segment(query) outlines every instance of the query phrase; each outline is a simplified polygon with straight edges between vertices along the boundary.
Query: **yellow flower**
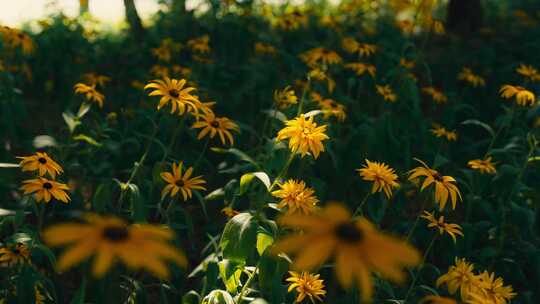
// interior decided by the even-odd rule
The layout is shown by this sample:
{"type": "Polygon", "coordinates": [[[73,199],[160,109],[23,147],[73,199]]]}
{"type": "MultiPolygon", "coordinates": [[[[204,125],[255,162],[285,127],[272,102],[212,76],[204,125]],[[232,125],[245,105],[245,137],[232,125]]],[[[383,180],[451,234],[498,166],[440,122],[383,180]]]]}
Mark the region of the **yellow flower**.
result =
{"type": "Polygon", "coordinates": [[[427,295],[429,296],[425,296],[420,302],[420,304],[428,303],[429,304],[457,304],[457,302],[453,299],[450,298],[433,295],[427,295]]]}
{"type": "Polygon", "coordinates": [[[280,90],[275,90],[274,93],[274,101],[279,109],[285,109],[292,105],[293,105],[298,103],[298,99],[294,91],[290,86],[286,86],[284,89],[280,90]]]}
{"type": "Polygon", "coordinates": [[[21,243],[17,243],[3,247],[0,247],[0,266],[5,266],[9,267],[20,264],[30,264],[30,255],[31,253],[29,248],[25,244],[21,243]]]}
{"type": "Polygon", "coordinates": [[[332,93],[336,85],[334,80],[324,71],[318,68],[313,68],[308,74],[308,78],[317,80],[322,81],[326,80],[327,82],[327,87],[329,92],[332,93]]]}
{"type": "Polygon", "coordinates": [[[41,284],[37,284],[35,285],[34,286],[35,304],[43,304],[46,302],[47,298],[40,290],[40,287],[42,290],[43,286],[41,284]]]}
{"type": "Polygon", "coordinates": [[[271,194],[275,197],[281,198],[281,200],[277,206],[279,208],[287,208],[286,214],[302,213],[303,214],[313,214],[317,209],[316,205],[319,201],[316,196],[313,195],[315,191],[311,188],[305,186],[307,185],[302,181],[297,181],[290,179],[283,184],[279,184],[280,189],[272,192],[271,194]]]}
{"type": "Polygon", "coordinates": [[[368,57],[376,53],[377,49],[377,46],[372,44],[363,43],[359,43],[357,51],[361,57],[368,57]]]}
{"type": "Polygon", "coordinates": [[[473,264],[469,263],[464,259],[459,259],[455,258],[455,265],[450,266],[446,274],[439,277],[436,282],[436,286],[438,287],[444,284],[447,286],[448,290],[452,295],[456,293],[459,288],[460,292],[461,298],[464,302],[467,299],[470,292],[475,289],[478,284],[478,280],[475,276],[473,272],[474,268],[473,264]]]}
{"type": "Polygon", "coordinates": [[[190,167],[182,175],[183,167],[183,162],[180,162],[179,166],[175,163],[172,164],[172,174],[169,172],[162,172],[160,175],[161,177],[167,184],[162,191],[162,200],[169,192],[171,197],[176,196],[179,191],[182,195],[184,201],[192,197],[192,190],[206,190],[206,188],[202,185],[206,183],[202,178],[202,176],[191,177],[194,168],[190,167]]]}
{"type": "Polygon", "coordinates": [[[376,84],[376,89],[378,94],[382,96],[384,100],[392,103],[396,101],[397,97],[393,92],[393,91],[389,85],[383,85],[385,86],[377,85],[376,84]]]}
{"type": "Polygon", "coordinates": [[[323,114],[323,119],[327,119],[331,116],[335,116],[338,120],[342,122],[346,119],[346,114],[345,110],[346,110],[345,106],[331,99],[327,98],[328,99],[323,99],[319,104],[320,107],[323,114]]]}
{"type": "Polygon", "coordinates": [[[312,274],[308,272],[300,272],[289,271],[290,277],[286,279],[290,283],[288,289],[288,293],[294,290],[297,292],[296,303],[301,303],[307,296],[313,304],[315,300],[322,301],[322,297],[324,297],[326,293],[323,279],[319,279],[320,275],[318,274],[312,274]]]}
{"type": "Polygon", "coordinates": [[[311,153],[315,159],[317,159],[321,151],[324,151],[324,146],[321,142],[330,138],[325,133],[326,129],[326,125],[318,126],[313,120],[313,115],[306,120],[305,116],[302,113],[300,116],[286,122],[286,127],[279,131],[277,135],[277,140],[289,139],[289,148],[294,153],[300,152],[302,157],[311,153]]]}
{"type": "Polygon", "coordinates": [[[420,261],[420,256],[417,250],[404,242],[379,232],[365,217],[357,220],[352,219],[350,212],[339,204],[331,203],[319,212],[312,215],[305,215],[299,214],[282,216],[278,221],[281,225],[303,230],[303,232],[289,236],[277,242],[272,250],[276,253],[283,252],[296,255],[293,261],[293,268],[301,270],[309,270],[318,267],[332,256],[335,256],[335,271],[339,282],[346,288],[350,288],[355,279],[362,293],[362,301],[368,301],[372,297],[373,285],[370,276],[370,272],[375,271],[384,277],[396,282],[403,282],[405,274],[400,268],[417,265],[420,261]]]}
{"type": "Polygon", "coordinates": [[[431,228],[437,229],[441,235],[445,232],[450,235],[455,243],[456,241],[456,235],[464,236],[462,232],[461,226],[454,224],[444,222],[444,216],[440,216],[438,221],[432,213],[425,211],[424,210],[424,214],[420,216],[429,221],[428,227],[431,228]]]}
{"type": "Polygon", "coordinates": [[[322,47],[318,47],[309,50],[305,52],[300,55],[300,59],[304,61],[307,65],[311,67],[320,64],[324,65],[333,64],[337,64],[341,62],[342,58],[335,52],[322,47]]]}
{"type": "Polygon", "coordinates": [[[57,174],[61,174],[63,171],[62,167],[51,158],[47,154],[46,152],[36,152],[36,154],[28,156],[16,157],[21,160],[19,164],[23,172],[26,171],[38,171],[39,176],[45,176],[45,174],[49,174],[54,180],[57,174]]]}
{"type": "Polygon", "coordinates": [[[414,61],[410,61],[404,58],[400,58],[400,60],[399,65],[404,68],[407,69],[411,69],[415,67],[415,63],[414,61]]]}
{"type": "Polygon", "coordinates": [[[509,302],[512,298],[517,295],[513,291],[512,285],[504,286],[504,280],[500,277],[495,278],[495,274],[485,271],[480,274],[477,277],[479,281],[480,292],[487,301],[489,303],[501,304],[505,304],[509,302]]]}
{"type": "Polygon", "coordinates": [[[387,165],[383,163],[376,162],[372,162],[366,159],[366,164],[360,169],[356,169],[359,173],[363,180],[373,182],[371,193],[383,191],[388,199],[392,196],[392,188],[399,188],[399,184],[397,181],[398,177],[395,173],[395,170],[391,168],[387,165]]]}
{"type": "Polygon", "coordinates": [[[273,55],[277,54],[277,49],[274,47],[268,44],[260,42],[256,42],[255,45],[255,51],[257,54],[264,55],[264,54],[273,55]]]}
{"type": "Polygon", "coordinates": [[[229,141],[230,145],[234,145],[234,140],[231,131],[239,131],[238,125],[229,119],[225,117],[216,117],[213,112],[207,112],[207,113],[200,115],[203,119],[195,122],[191,128],[202,128],[197,138],[200,139],[209,134],[210,138],[214,138],[216,134],[218,134],[223,145],[224,145],[229,141]]]}
{"type": "Polygon", "coordinates": [[[34,43],[29,35],[17,29],[12,28],[5,26],[0,26],[0,35],[3,39],[3,43],[10,48],[14,48],[21,47],[23,54],[27,55],[32,53],[35,47],[34,43]]]}
{"type": "Polygon", "coordinates": [[[209,39],[210,39],[208,35],[203,35],[203,36],[189,40],[188,39],[187,46],[193,51],[199,53],[208,53],[210,52],[209,39]]]}
{"type": "Polygon", "coordinates": [[[169,268],[163,260],[169,260],[183,267],[187,266],[187,260],[184,254],[165,242],[174,238],[174,232],[168,228],[146,224],[134,224],[130,225],[118,218],[93,214],[88,214],[84,216],[85,223],[69,223],[57,224],[45,230],[42,237],[48,246],[54,247],[71,245],[59,258],[57,266],[60,271],[64,271],[80,263],[95,254],[92,271],[94,277],[101,277],[112,267],[115,260],[119,260],[132,269],[136,270],[142,268],[147,270],[160,278],[165,279],[169,278],[169,268]]]}
{"type": "MultiPolygon", "coordinates": [[[[170,72],[168,67],[159,65],[153,65],[150,70],[150,73],[155,76],[158,77],[163,78],[168,77],[170,76],[170,72]]],[[[144,84],[143,87],[144,89],[144,84]]]]}
{"type": "Polygon", "coordinates": [[[437,89],[433,87],[425,87],[421,89],[425,94],[430,95],[433,100],[437,103],[439,104],[446,103],[448,100],[447,96],[437,89]]]}
{"type": "Polygon", "coordinates": [[[70,200],[70,198],[66,192],[70,188],[65,184],[61,183],[41,177],[37,178],[23,181],[23,185],[19,189],[23,190],[25,195],[28,194],[35,193],[35,198],[37,202],[45,201],[47,204],[51,199],[52,197],[67,204],[70,200]]]}
{"type": "Polygon", "coordinates": [[[230,207],[226,207],[221,209],[221,212],[228,217],[231,218],[238,214],[239,214],[239,212],[235,210],[230,207]]]}
{"type": "Polygon", "coordinates": [[[454,131],[450,131],[440,125],[434,124],[432,129],[430,131],[437,137],[444,137],[449,141],[456,141],[458,136],[456,132],[454,131]]]}
{"type": "Polygon", "coordinates": [[[480,159],[471,160],[468,162],[468,166],[473,169],[477,170],[484,174],[484,173],[491,174],[496,174],[495,162],[494,164],[492,161],[492,157],[488,157],[484,160],[480,159]]]}
{"type": "Polygon", "coordinates": [[[291,12],[288,12],[278,17],[276,21],[276,27],[288,31],[295,30],[301,27],[305,27],[308,22],[308,17],[297,9],[296,9],[291,12]]]}
{"type": "Polygon", "coordinates": [[[186,110],[189,112],[197,112],[198,108],[197,106],[200,102],[197,97],[190,93],[195,90],[195,88],[186,86],[186,80],[184,79],[179,80],[166,77],[162,80],[154,80],[143,88],[146,89],[151,88],[155,90],[151,92],[150,91],[149,96],[162,96],[157,107],[158,110],[171,101],[171,113],[175,113],[177,109],[181,116],[186,110]]]}
{"type": "Polygon", "coordinates": [[[509,99],[515,96],[517,104],[521,106],[526,106],[529,102],[531,107],[535,104],[536,100],[534,93],[520,86],[503,85],[499,91],[500,95],[505,99],[509,99]]]}
{"type": "Polygon", "coordinates": [[[91,72],[92,73],[87,73],[82,75],[82,79],[87,83],[91,85],[98,85],[103,87],[105,84],[111,80],[111,78],[107,76],[101,75],[91,72]]]}
{"type": "Polygon", "coordinates": [[[74,85],[75,93],[80,94],[84,94],[86,99],[89,101],[93,101],[97,103],[98,103],[99,107],[103,107],[104,98],[105,98],[103,94],[100,93],[96,90],[95,85],[87,85],[83,83],[78,83],[74,85]]]}
{"type": "Polygon", "coordinates": [[[174,76],[181,76],[186,77],[186,78],[190,76],[192,72],[192,69],[187,67],[183,67],[178,65],[172,65],[171,69],[173,73],[174,76]]]}
{"type": "Polygon", "coordinates": [[[374,65],[357,62],[353,63],[349,63],[344,65],[344,67],[353,71],[359,76],[360,76],[367,72],[369,74],[373,77],[375,77],[376,69],[374,65]]]}
{"type": "Polygon", "coordinates": [[[520,64],[518,68],[516,70],[517,73],[529,79],[530,81],[535,82],[540,81],[540,74],[537,69],[530,65],[528,65],[520,64]]]}
{"type": "Polygon", "coordinates": [[[456,180],[450,176],[444,176],[435,170],[428,167],[423,161],[416,159],[419,162],[424,166],[412,169],[409,173],[409,180],[415,180],[421,176],[425,177],[424,181],[421,187],[421,191],[422,191],[431,184],[435,184],[435,200],[439,205],[441,212],[445,207],[449,197],[450,197],[452,205],[452,209],[455,209],[458,198],[462,200],[460,192],[456,185],[456,180]]]}
{"type": "Polygon", "coordinates": [[[464,67],[460,73],[458,75],[458,80],[462,80],[469,83],[470,84],[474,87],[483,86],[485,86],[485,80],[481,77],[477,75],[474,74],[470,68],[466,68],[464,67]]]}

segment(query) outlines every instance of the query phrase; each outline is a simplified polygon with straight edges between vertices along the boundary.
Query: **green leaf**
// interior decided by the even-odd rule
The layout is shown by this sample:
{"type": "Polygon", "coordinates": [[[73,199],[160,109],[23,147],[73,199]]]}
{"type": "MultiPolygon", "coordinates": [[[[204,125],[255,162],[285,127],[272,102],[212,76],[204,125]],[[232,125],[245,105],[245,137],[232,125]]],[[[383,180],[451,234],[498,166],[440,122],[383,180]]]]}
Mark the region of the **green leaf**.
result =
{"type": "Polygon", "coordinates": [[[192,290],[182,296],[182,304],[199,304],[200,302],[200,296],[196,291],[192,290]]]}
{"type": "Polygon", "coordinates": [[[85,299],[86,289],[86,282],[87,284],[86,278],[87,277],[83,276],[81,284],[77,292],[71,302],[71,304],[83,304],[85,299]]]}
{"type": "Polygon", "coordinates": [[[65,112],[61,114],[71,134],[72,133],[73,133],[77,126],[81,124],[77,117],[75,117],[72,113],[68,112],[65,112]]]}
{"type": "Polygon", "coordinates": [[[80,106],[77,114],[77,118],[80,119],[90,110],[91,106],[92,105],[86,102],[83,102],[80,106]]]}
{"type": "Polygon", "coordinates": [[[55,265],[56,263],[56,258],[53,252],[47,247],[41,244],[36,244],[38,245],[34,245],[34,248],[43,253],[48,259],[51,265],[55,265]]]}
{"type": "Polygon", "coordinates": [[[282,283],[284,274],[289,270],[289,261],[284,256],[280,255],[276,256],[271,254],[270,250],[266,250],[260,258],[259,263],[259,275],[258,277],[261,294],[271,303],[284,303],[287,291],[285,286],[282,283]]]}
{"type": "Polygon", "coordinates": [[[94,194],[92,201],[92,205],[96,212],[101,212],[105,211],[107,205],[111,202],[112,198],[112,189],[111,184],[112,183],[108,182],[107,183],[103,183],[98,186],[94,194]]]}
{"type": "Polygon", "coordinates": [[[223,251],[223,257],[239,263],[244,263],[248,257],[252,254],[256,244],[257,222],[251,214],[247,213],[240,213],[232,218],[225,226],[220,243],[220,246],[223,251]]]}
{"type": "Polygon", "coordinates": [[[257,235],[257,240],[256,247],[259,254],[260,256],[264,253],[267,248],[273,244],[274,240],[273,236],[263,232],[259,232],[257,235]]]}
{"type": "Polygon", "coordinates": [[[80,134],[78,135],[73,136],[73,139],[77,141],[83,141],[89,144],[97,147],[101,147],[103,145],[94,139],[89,136],[82,134],[80,134]]]}
{"type": "Polygon", "coordinates": [[[202,304],[235,304],[234,300],[230,294],[226,291],[222,290],[214,290],[211,292],[203,299],[202,304]]]}
{"type": "Polygon", "coordinates": [[[475,125],[479,126],[483,128],[493,137],[495,136],[495,132],[494,131],[489,125],[478,120],[472,119],[471,119],[461,122],[461,124],[466,125],[475,125]]]}
{"type": "Polygon", "coordinates": [[[268,110],[263,110],[262,112],[266,114],[270,117],[281,121],[284,122],[288,119],[287,118],[286,115],[279,111],[270,109],[268,110]]]}
{"type": "Polygon", "coordinates": [[[236,293],[239,286],[241,282],[240,279],[242,272],[244,263],[235,263],[227,259],[224,259],[218,263],[219,267],[219,273],[224,285],[225,285],[227,291],[231,293],[236,293]]]}
{"type": "Polygon", "coordinates": [[[224,148],[211,147],[210,150],[217,153],[227,153],[232,154],[239,158],[241,160],[247,162],[251,164],[257,168],[260,168],[259,164],[248,155],[245,153],[235,148],[223,149],[224,148]]]}
{"type": "Polygon", "coordinates": [[[265,186],[268,191],[271,185],[269,176],[264,172],[250,172],[252,173],[247,173],[242,176],[240,180],[240,186],[239,195],[240,195],[244,194],[247,189],[248,185],[250,184],[254,177],[257,177],[265,186]]]}

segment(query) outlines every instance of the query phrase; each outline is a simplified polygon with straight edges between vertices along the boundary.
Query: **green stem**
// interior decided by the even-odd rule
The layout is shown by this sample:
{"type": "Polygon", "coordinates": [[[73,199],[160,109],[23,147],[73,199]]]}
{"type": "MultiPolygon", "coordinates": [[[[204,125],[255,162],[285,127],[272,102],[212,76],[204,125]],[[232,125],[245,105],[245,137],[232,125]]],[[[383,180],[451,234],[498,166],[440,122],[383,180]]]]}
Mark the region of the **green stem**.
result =
{"type": "Polygon", "coordinates": [[[194,169],[196,169],[201,160],[205,153],[208,147],[210,139],[208,136],[205,142],[204,146],[199,155],[194,165],[193,166],[194,169]]]}
{"type": "Polygon", "coordinates": [[[490,151],[493,147],[496,141],[502,132],[505,128],[510,128],[511,125],[514,119],[516,105],[514,104],[512,107],[510,114],[510,118],[506,124],[504,123],[500,126],[495,134],[492,139],[488,147],[484,156],[485,159],[488,156],[490,151]]]}
{"type": "Polygon", "coordinates": [[[363,210],[363,206],[366,204],[367,200],[371,193],[369,191],[365,196],[361,203],[360,204],[354,212],[352,217],[355,217],[359,212],[362,217],[364,214],[363,210]]]}
{"type": "Polygon", "coordinates": [[[171,153],[174,148],[176,141],[180,134],[185,124],[186,116],[188,115],[183,115],[183,116],[179,123],[175,129],[169,141],[169,144],[165,153],[162,159],[163,163],[166,159],[171,153]]]}
{"type": "Polygon", "coordinates": [[[297,114],[298,117],[301,113],[302,115],[303,106],[306,94],[309,89],[311,82],[311,78],[309,77],[308,76],[306,86],[304,87],[301,98],[299,104],[297,114]]]}
{"type": "Polygon", "coordinates": [[[268,192],[271,192],[275,186],[276,186],[279,181],[286,173],[295,156],[295,152],[292,152],[291,150],[291,152],[288,159],[286,163],[279,174],[274,180],[270,187],[269,186],[268,192]]]}
{"type": "Polygon", "coordinates": [[[424,253],[423,257],[416,273],[413,277],[413,279],[411,283],[411,285],[408,290],[405,298],[403,303],[406,304],[409,297],[416,284],[418,277],[419,277],[426,260],[429,254],[429,253],[433,246],[435,241],[437,238],[437,234],[435,234],[424,253]]]}
{"type": "Polygon", "coordinates": [[[259,266],[259,264],[257,264],[254,270],[250,275],[248,278],[248,279],[242,288],[237,301],[238,304],[242,304],[241,303],[246,293],[248,288],[255,276],[258,270],[259,266]]]}

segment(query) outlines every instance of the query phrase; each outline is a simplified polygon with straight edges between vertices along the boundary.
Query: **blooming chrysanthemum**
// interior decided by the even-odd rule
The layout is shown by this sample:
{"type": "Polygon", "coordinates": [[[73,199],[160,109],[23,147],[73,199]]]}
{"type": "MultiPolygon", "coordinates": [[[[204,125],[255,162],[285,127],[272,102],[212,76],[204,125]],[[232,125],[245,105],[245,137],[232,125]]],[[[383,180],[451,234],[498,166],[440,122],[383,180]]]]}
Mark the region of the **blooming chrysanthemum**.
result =
{"type": "Polygon", "coordinates": [[[518,68],[516,68],[516,72],[521,75],[525,77],[531,81],[534,82],[540,81],[540,74],[537,69],[530,65],[528,65],[520,64],[518,68]]]}
{"type": "Polygon", "coordinates": [[[317,209],[316,205],[319,201],[314,194],[315,191],[311,188],[307,187],[303,181],[297,181],[290,179],[283,183],[278,185],[280,189],[272,192],[272,195],[282,199],[277,206],[279,208],[286,208],[286,214],[292,214],[296,213],[309,214],[314,213],[317,209]]]}
{"type": "Polygon", "coordinates": [[[455,244],[456,240],[456,235],[464,236],[462,230],[461,226],[457,224],[447,223],[444,220],[444,216],[440,216],[437,220],[433,214],[425,210],[421,216],[421,217],[429,221],[428,227],[431,228],[437,229],[442,236],[445,232],[452,237],[455,244]]]}
{"type": "Polygon", "coordinates": [[[54,180],[57,174],[61,174],[63,171],[62,167],[57,163],[50,157],[48,156],[46,152],[36,152],[36,154],[28,156],[16,157],[21,160],[19,164],[22,171],[38,171],[39,176],[45,176],[45,174],[49,174],[54,180]]]}
{"type": "Polygon", "coordinates": [[[180,192],[182,195],[184,201],[192,197],[192,190],[207,190],[203,185],[207,182],[202,179],[202,176],[191,177],[193,173],[193,168],[189,167],[183,174],[183,161],[178,165],[175,163],[172,164],[172,173],[168,172],[162,172],[160,175],[161,177],[167,184],[163,189],[161,194],[163,199],[168,193],[172,197],[176,196],[180,192]]]}
{"type": "Polygon", "coordinates": [[[462,301],[465,301],[468,297],[469,293],[473,290],[478,286],[478,280],[473,272],[475,266],[471,263],[469,263],[464,259],[459,259],[455,258],[455,265],[450,266],[446,274],[439,277],[436,282],[436,286],[446,285],[451,295],[455,294],[459,289],[462,301]]]}
{"type": "Polygon", "coordinates": [[[378,94],[382,96],[384,100],[392,103],[396,101],[397,99],[396,93],[395,95],[393,92],[393,91],[389,85],[376,85],[376,89],[378,94]]]}
{"type": "Polygon", "coordinates": [[[426,87],[422,88],[422,92],[423,92],[431,97],[433,100],[434,101],[439,104],[446,103],[448,100],[447,96],[442,92],[436,88],[434,87],[426,87]]]}
{"type": "Polygon", "coordinates": [[[196,89],[192,87],[186,86],[186,80],[184,79],[179,80],[166,77],[163,80],[154,80],[143,88],[146,89],[151,88],[155,90],[151,92],[150,91],[149,96],[162,96],[157,107],[158,110],[170,102],[171,104],[171,113],[178,111],[181,116],[185,111],[192,112],[197,112],[197,105],[199,101],[197,97],[190,93],[196,89]]]}
{"type": "Polygon", "coordinates": [[[387,165],[383,163],[377,162],[372,162],[366,159],[366,164],[361,169],[356,169],[359,173],[363,180],[373,182],[371,193],[379,192],[383,190],[387,198],[392,197],[392,188],[399,188],[399,184],[397,181],[398,177],[395,173],[395,170],[391,168],[387,165]]]}
{"type": "Polygon", "coordinates": [[[486,303],[505,304],[509,302],[512,298],[516,296],[516,293],[513,292],[513,288],[509,285],[505,286],[502,278],[498,277],[496,278],[494,273],[490,273],[485,271],[480,274],[477,277],[479,281],[480,292],[475,292],[472,294],[480,294],[486,301],[486,303]]]}
{"type": "Polygon", "coordinates": [[[529,103],[531,107],[535,104],[536,100],[534,93],[520,86],[503,85],[499,91],[502,98],[509,99],[515,97],[516,103],[521,106],[527,106],[529,103]]]}
{"type": "Polygon", "coordinates": [[[475,74],[474,74],[470,68],[466,68],[464,67],[458,75],[458,80],[461,80],[466,82],[470,84],[474,87],[485,86],[485,81],[482,77],[475,74]]]}
{"type": "Polygon", "coordinates": [[[100,106],[98,107],[103,107],[103,103],[105,98],[103,94],[100,93],[96,90],[95,85],[89,85],[82,83],[78,83],[74,85],[75,93],[80,94],[84,94],[85,98],[89,101],[97,102],[96,103],[100,106]]]}
{"type": "Polygon", "coordinates": [[[458,198],[462,200],[460,192],[456,185],[456,180],[450,176],[444,176],[435,170],[426,165],[423,161],[416,159],[423,166],[412,169],[409,173],[409,180],[415,180],[423,175],[425,178],[421,187],[421,192],[430,185],[435,184],[435,200],[439,205],[440,210],[444,210],[449,197],[452,205],[452,209],[455,209],[458,198]]]}
{"type": "Polygon", "coordinates": [[[298,103],[298,99],[294,91],[290,86],[286,86],[284,89],[280,90],[275,90],[274,93],[274,101],[279,109],[285,109],[292,105],[296,104],[298,103]]]}
{"type": "Polygon", "coordinates": [[[437,124],[434,124],[432,129],[429,130],[437,137],[443,137],[447,139],[445,140],[452,141],[456,141],[458,137],[458,136],[455,130],[450,131],[448,130],[444,127],[437,124]]]}
{"type": "Polygon", "coordinates": [[[46,244],[51,247],[70,246],[59,258],[57,266],[60,271],[64,271],[80,263],[93,255],[94,259],[92,271],[94,276],[101,277],[112,267],[115,260],[119,260],[131,269],[146,269],[158,277],[164,279],[168,278],[170,271],[164,260],[168,260],[183,267],[188,264],[184,254],[166,242],[174,238],[174,232],[168,228],[146,224],[129,224],[119,218],[102,216],[95,214],[88,214],[84,216],[85,223],[70,223],[56,224],[44,231],[43,238],[46,244]]]}
{"type": "Polygon", "coordinates": [[[0,266],[5,266],[9,267],[20,264],[30,263],[30,249],[25,244],[21,243],[17,243],[9,245],[4,247],[0,247],[0,266]]]}
{"type": "Polygon", "coordinates": [[[216,117],[214,113],[210,111],[198,116],[202,117],[202,119],[195,122],[192,127],[196,129],[198,128],[202,129],[198,135],[197,139],[201,139],[207,135],[208,135],[213,139],[217,133],[218,134],[223,145],[226,145],[228,140],[230,145],[234,145],[234,140],[231,131],[239,131],[238,125],[229,119],[225,117],[216,117]]]}
{"type": "Polygon", "coordinates": [[[319,279],[320,275],[318,274],[312,274],[308,272],[300,272],[289,271],[290,277],[285,281],[289,282],[288,292],[296,291],[297,295],[296,299],[296,303],[301,303],[304,299],[309,298],[312,303],[315,303],[315,300],[322,302],[322,297],[324,297],[326,293],[323,279],[319,279]]]}
{"type": "Polygon", "coordinates": [[[349,211],[340,205],[333,202],[317,213],[310,215],[296,214],[283,216],[277,221],[282,225],[297,229],[302,229],[303,233],[294,234],[278,241],[273,249],[275,253],[283,252],[296,255],[293,261],[293,268],[307,271],[318,267],[332,256],[335,256],[335,272],[340,283],[346,288],[351,287],[355,279],[362,293],[362,301],[367,301],[372,297],[373,285],[370,276],[370,272],[375,271],[382,276],[396,282],[403,282],[405,275],[400,268],[417,265],[420,261],[420,256],[416,249],[399,240],[379,232],[369,221],[364,218],[353,220],[349,211]]]}
{"type": "Polygon", "coordinates": [[[354,63],[349,63],[344,65],[345,68],[353,71],[359,76],[360,76],[366,73],[366,72],[373,77],[375,77],[376,69],[375,65],[358,62],[352,62],[354,63]]]}
{"type": "Polygon", "coordinates": [[[47,203],[51,200],[52,197],[67,204],[70,200],[70,196],[65,192],[70,188],[65,184],[61,183],[41,177],[37,178],[23,181],[23,185],[19,188],[24,191],[24,194],[35,194],[35,198],[37,202],[43,201],[47,203]]]}
{"type": "Polygon", "coordinates": [[[313,115],[307,119],[302,113],[299,117],[286,121],[286,127],[279,131],[277,135],[277,140],[289,139],[289,148],[294,153],[299,152],[303,156],[311,153],[315,159],[317,159],[321,151],[324,151],[323,141],[330,138],[325,133],[326,129],[326,125],[318,126],[313,120],[313,115]]]}
{"type": "Polygon", "coordinates": [[[489,174],[496,174],[495,162],[494,164],[492,161],[492,157],[488,157],[484,159],[479,159],[471,160],[467,163],[469,167],[475,170],[479,171],[484,174],[486,173],[489,174]]]}

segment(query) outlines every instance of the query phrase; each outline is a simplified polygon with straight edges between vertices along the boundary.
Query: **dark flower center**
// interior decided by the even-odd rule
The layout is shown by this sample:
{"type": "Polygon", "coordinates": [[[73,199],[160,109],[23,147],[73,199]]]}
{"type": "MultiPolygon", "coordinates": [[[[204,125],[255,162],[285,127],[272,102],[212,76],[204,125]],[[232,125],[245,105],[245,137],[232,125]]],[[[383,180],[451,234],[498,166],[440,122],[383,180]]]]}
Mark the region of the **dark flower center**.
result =
{"type": "Polygon", "coordinates": [[[170,91],[169,89],[169,95],[175,98],[178,98],[180,94],[179,95],[179,91],[175,89],[171,89],[170,91]]]}
{"type": "Polygon", "coordinates": [[[125,240],[128,238],[129,234],[127,227],[123,226],[112,226],[104,229],[102,235],[104,238],[110,241],[116,242],[120,242],[125,240]]]}
{"type": "Polygon", "coordinates": [[[354,222],[346,222],[348,223],[343,223],[336,226],[334,230],[334,232],[337,238],[342,241],[348,243],[354,243],[358,242],[363,239],[363,232],[356,226],[354,222]]]}
{"type": "Polygon", "coordinates": [[[50,182],[46,182],[43,184],[43,188],[48,190],[53,188],[52,184],[50,182]]]}
{"type": "Polygon", "coordinates": [[[211,122],[210,125],[211,126],[214,128],[218,128],[219,127],[219,123],[215,120],[211,122]]]}
{"type": "Polygon", "coordinates": [[[17,248],[15,248],[12,250],[13,254],[18,255],[20,254],[20,250],[17,248]]]}
{"type": "Polygon", "coordinates": [[[185,182],[182,180],[178,180],[176,183],[177,186],[179,187],[183,187],[185,186],[185,182]]]}
{"type": "Polygon", "coordinates": [[[441,182],[443,181],[443,177],[440,173],[436,172],[437,173],[433,174],[433,177],[436,181],[441,182]]]}
{"type": "Polygon", "coordinates": [[[42,164],[45,164],[47,161],[45,158],[41,157],[39,159],[38,157],[38,162],[42,164]]]}

